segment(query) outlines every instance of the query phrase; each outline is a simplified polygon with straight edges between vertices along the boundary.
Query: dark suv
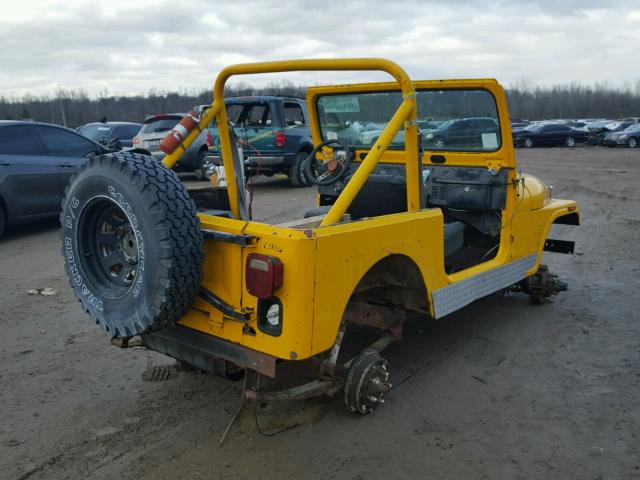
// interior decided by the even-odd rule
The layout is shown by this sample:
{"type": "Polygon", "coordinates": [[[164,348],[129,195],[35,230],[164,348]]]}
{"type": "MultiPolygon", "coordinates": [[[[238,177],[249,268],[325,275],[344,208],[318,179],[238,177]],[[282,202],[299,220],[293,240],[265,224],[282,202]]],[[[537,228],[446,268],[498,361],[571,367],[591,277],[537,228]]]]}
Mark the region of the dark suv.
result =
{"type": "MultiPolygon", "coordinates": [[[[268,176],[278,173],[284,173],[288,175],[292,186],[299,187],[308,185],[303,173],[303,166],[308,154],[314,149],[308,124],[308,116],[304,100],[298,98],[273,96],[253,96],[226,99],[228,118],[242,147],[247,175],[264,174],[268,176]]],[[[207,129],[207,140],[209,150],[205,158],[205,166],[221,165],[219,138],[216,125],[207,129]]]]}

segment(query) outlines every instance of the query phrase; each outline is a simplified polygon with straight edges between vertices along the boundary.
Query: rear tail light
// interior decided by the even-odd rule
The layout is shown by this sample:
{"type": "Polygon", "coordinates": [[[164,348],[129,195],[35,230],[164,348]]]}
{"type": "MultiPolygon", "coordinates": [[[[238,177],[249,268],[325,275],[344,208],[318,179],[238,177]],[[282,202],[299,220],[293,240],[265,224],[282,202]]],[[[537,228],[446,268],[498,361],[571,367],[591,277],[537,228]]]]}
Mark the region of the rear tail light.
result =
{"type": "Polygon", "coordinates": [[[137,145],[140,144],[140,141],[138,137],[136,136],[134,137],[133,137],[132,141],[133,145],[137,145]]]}
{"type": "Polygon", "coordinates": [[[286,137],[284,131],[276,131],[275,136],[275,142],[277,147],[282,148],[285,146],[286,137]]]}
{"type": "Polygon", "coordinates": [[[283,265],[278,258],[255,253],[250,253],[247,258],[246,269],[246,283],[247,291],[252,295],[259,298],[264,299],[270,298],[273,294],[273,292],[282,286],[283,278],[283,265]]]}
{"type": "Polygon", "coordinates": [[[208,131],[206,135],[206,143],[208,147],[211,147],[212,145],[212,135],[210,131],[208,131]]]}

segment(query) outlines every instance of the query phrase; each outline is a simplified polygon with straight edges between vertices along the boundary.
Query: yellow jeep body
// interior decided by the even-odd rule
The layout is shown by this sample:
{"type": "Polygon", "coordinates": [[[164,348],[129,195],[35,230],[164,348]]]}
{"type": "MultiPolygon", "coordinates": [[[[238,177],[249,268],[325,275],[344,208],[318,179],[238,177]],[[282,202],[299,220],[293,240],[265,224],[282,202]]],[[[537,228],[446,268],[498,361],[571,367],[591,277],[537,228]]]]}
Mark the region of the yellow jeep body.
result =
{"type": "MultiPolygon", "coordinates": [[[[368,273],[384,271],[387,267],[405,274],[386,280],[403,290],[421,294],[413,309],[423,311],[433,318],[440,318],[484,296],[512,285],[537,271],[549,229],[562,216],[561,223],[579,223],[578,207],[574,201],[551,198],[550,189],[535,177],[518,174],[504,90],[496,80],[464,80],[412,81],[396,63],[379,59],[341,60],[310,60],[262,63],[232,66],[221,72],[216,82],[212,107],[202,116],[201,129],[217,118],[233,219],[199,213],[202,228],[249,239],[245,244],[206,239],[203,286],[235,310],[246,315],[248,321],[242,322],[225,314],[200,297],[178,324],[279,359],[305,359],[330,349],[335,342],[350,299],[368,273]],[[400,91],[404,100],[375,143],[368,149],[355,150],[360,166],[323,219],[298,225],[274,225],[238,219],[238,199],[223,94],[225,80],[234,75],[289,71],[295,70],[380,70],[388,72],[396,81],[389,83],[317,87],[309,89],[307,100],[314,143],[319,144],[323,139],[318,123],[317,98],[326,94],[359,92],[400,91]],[[480,89],[490,92],[496,100],[502,143],[494,152],[446,152],[447,166],[467,166],[506,171],[509,184],[502,216],[499,249],[494,257],[464,270],[448,274],[445,270],[443,233],[444,220],[441,208],[421,208],[418,186],[422,172],[416,159],[421,154],[423,167],[431,165],[433,152],[418,152],[416,118],[416,89],[480,89]],[[348,206],[377,164],[405,165],[407,184],[407,211],[351,221],[342,221],[348,206]],[[278,258],[284,266],[283,284],[274,294],[281,303],[282,329],[278,336],[261,331],[257,322],[258,299],[248,293],[245,280],[247,257],[252,252],[278,258]],[[398,130],[404,130],[406,148],[400,150],[388,148],[398,130]]],[[[195,130],[177,151],[165,158],[164,163],[171,167],[199,132],[195,130]]]]}

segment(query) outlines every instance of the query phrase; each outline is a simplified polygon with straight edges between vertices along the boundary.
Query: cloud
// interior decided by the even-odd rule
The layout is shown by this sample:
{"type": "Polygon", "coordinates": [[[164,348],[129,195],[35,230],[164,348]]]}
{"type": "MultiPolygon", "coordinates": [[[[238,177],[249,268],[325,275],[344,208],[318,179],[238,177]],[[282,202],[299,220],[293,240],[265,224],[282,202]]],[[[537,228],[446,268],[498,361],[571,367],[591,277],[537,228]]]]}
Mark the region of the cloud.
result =
{"type": "MultiPolygon", "coordinates": [[[[619,85],[639,79],[640,73],[630,67],[640,40],[640,0],[621,2],[586,0],[531,0],[527,2],[505,1],[419,1],[389,2],[385,0],[326,2],[303,0],[296,2],[270,1],[232,1],[116,0],[107,2],[30,0],[5,6],[0,23],[0,66],[0,95],[49,94],[60,88],[81,88],[93,95],[105,88],[116,94],[133,94],[155,89],[166,90],[210,88],[217,72],[230,63],[295,58],[384,56],[396,61],[408,70],[412,78],[494,77],[507,84],[526,77],[536,84],[545,85],[575,81],[585,83],[604,81],[619,85]]],[[[387,77],[368,73],[320,73],[287,74],[238,79],[247,82],[264,83],[285,77],[297,83],[312,83],[379,80],[387,77]]]]}

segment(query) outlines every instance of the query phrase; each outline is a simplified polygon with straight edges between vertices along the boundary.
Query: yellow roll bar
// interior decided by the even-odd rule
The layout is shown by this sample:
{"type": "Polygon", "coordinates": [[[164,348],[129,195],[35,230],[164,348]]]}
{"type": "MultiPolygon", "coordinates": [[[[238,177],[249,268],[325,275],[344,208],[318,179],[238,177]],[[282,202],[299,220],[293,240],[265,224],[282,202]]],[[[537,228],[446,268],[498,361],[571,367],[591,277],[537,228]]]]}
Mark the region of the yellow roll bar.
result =
{"type": "Polygon", "coordinates": [[[399,84],[404,100],[362,163],[321,224],[325,226],[338,222],[342,217],[400,128],[404,123],[405,133],[405,154],[407,190],[407,211],[415,211],[420,208],[419,165],[417,130],[417,111],[414,85],[407,73],[396,63],[388,60],[375,58],[357,58],[355,59],[321,59],[265,62],[233,65],[222,70],[214,82],[212,107],[204,112],[197,128],[189,134],[182,144],[173,152],[165,157],[163,162],[168,168],[172,167],[200,133],[208,125],[217,117],[219,134],[230,205],[233,215],[239,219],[238,194],[235,171],[233,166],[232,149],[229,132],[226,110],[224,106],[224,87],[230,76],[295,71],[383,71],[389,73],[399,84]]]}

